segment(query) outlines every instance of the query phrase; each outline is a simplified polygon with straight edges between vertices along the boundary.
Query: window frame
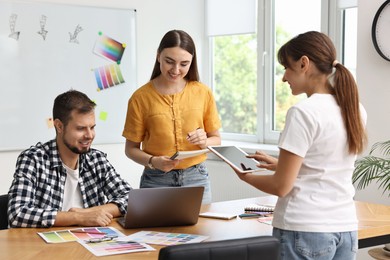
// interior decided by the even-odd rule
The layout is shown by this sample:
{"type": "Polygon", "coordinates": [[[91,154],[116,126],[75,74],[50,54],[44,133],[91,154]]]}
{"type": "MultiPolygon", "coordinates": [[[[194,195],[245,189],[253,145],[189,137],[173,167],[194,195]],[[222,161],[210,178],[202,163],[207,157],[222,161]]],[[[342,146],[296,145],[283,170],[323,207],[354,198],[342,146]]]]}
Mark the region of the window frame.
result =
{"type": "MultiPolygon", "coordinates": [[[[232,133],[221,132],[221,136],[223,140],[254,143],[261,144],[277,144],[281,132],[273,130],[273,106],[274,66],[277,61],[273,59],[273,55],[275,48],[275,23],[274,19],[275,5],[275,0],[258,0],[257,7],[257,80],[257,114],[257,129],[255,135],[232,133]]],[[[321,31],[327,34],[332,39],[335,44],[338,55],[338,59],[342,62],[343,52],[343,34],[344,10],[348,8],[358,7],[357,0],[321,0],[321,31]]],[[[213,41],[212,37],[208,37],[209,57],[210,86],[214,91],[213,48],[213,41]]]]}

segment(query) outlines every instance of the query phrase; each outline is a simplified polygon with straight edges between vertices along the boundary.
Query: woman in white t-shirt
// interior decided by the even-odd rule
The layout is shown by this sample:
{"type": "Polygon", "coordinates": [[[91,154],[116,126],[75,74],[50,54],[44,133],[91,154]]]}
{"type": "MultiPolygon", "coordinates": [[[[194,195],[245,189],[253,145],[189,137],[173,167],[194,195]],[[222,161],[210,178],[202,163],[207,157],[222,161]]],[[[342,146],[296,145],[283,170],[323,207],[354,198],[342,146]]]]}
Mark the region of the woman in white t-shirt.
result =
{"type": "Polygon", "coordinates": [[[281,259],[355,259],[357,248],[357,220],[353,198],[355,192],[352,183],[352,175],[357,154],[363,151],[367,139],[365,131],[366,112],[359,102],[357,85],[351,73],[337,61],[335,47],[329,38],[323,33],[311,31],[297,36],[282,46],[278,53],[278,60],[286,69],[282,80],[289,83],[293,95],[304,93],[309,97],[290,108],[287,114],[285,127],[279,139],[280,154],[278,159],[261,152],[248,156],[262,162],[259,166],[276,172],[272,175],[237,174],[240,179],[261,190],[279,197],[274,213],[273,224],[273,235],[281,240],[281,259]]]}

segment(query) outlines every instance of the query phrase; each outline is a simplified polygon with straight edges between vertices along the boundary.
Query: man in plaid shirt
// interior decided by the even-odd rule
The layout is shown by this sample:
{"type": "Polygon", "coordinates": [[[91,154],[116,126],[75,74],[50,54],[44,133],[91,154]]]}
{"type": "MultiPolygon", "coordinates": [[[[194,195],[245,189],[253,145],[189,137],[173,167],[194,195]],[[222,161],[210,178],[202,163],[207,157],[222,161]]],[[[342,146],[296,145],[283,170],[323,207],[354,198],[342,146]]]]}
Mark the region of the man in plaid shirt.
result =
{"type": "Polygon", "coordinates": [[[56,138],[44,144],[40,143],[22,152],[18,157],[13,181],[9,191],[9,205],[8,210],[9,226],[14,227],[42,227],[78,225],[83,226],[108,226],[113,219],[126,213],[128,191],[132,188],[115,170],[108,160],[103,152],[90,148],[95,135],[95,103],[84,94],[73,89],[58,96],[54,102],[53,117],[56,134],[56,138]]]}

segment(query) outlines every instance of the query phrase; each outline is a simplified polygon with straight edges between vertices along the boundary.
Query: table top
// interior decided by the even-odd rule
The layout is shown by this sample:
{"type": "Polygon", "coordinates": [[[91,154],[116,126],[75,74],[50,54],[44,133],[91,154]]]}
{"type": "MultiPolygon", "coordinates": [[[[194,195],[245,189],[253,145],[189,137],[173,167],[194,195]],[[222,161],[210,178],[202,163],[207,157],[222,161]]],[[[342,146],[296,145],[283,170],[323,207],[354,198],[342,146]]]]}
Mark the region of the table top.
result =
{"type": "MultiPolygon", "coordinates": [[[[150,245],[157,250],[147,252],[133,253],[101,257],[96,257],[81,245],[76,242],[69,242],[52,244],[48,244],[36,233],[57,230],[72,229],[76,227],[57,227],[49,229],[43,228],[14,228],[0,231],[0,251],[3,259],[100,259],[104,258],[117,259],[158,259],[158,253],[162,246],[154,245],[150,245]]],[[[230,220],[224,220],[199,217],[198,224],[190,226],[168,227],[143,228],[139,229],[124,229],[114,220],[110,226],[117,229],[126,235],[130,235],[139,231],[154,231],[174,233],[196,234],[210,237],[205,241],[213,241],[256,236],[267,235],[271,235],[272,231],[272,226],[267,224],[261,223],[254,219],[245,219],[237,218],[230,220]]],[[[371,239],[380,236],[385,236],[390,234],[390,206],[360,202],[356,202],[357,213],[359,220],[359,230],[358,235],[359,239],[371,239]]],[[[201,212],[209,211],[214,212],[242,214],[244,206],[252,203],[271,204],[275,202],[276,198],[272,196],[261,197],[220,202],[202,205],[201,212]]]]}

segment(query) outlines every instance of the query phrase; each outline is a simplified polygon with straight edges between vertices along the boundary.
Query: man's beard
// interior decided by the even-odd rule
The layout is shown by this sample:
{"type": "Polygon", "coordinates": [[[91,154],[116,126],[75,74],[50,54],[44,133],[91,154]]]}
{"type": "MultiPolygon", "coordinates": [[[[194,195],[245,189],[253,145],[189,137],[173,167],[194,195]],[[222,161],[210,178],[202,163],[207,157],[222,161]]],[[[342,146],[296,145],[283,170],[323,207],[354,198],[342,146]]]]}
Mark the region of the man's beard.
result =
{"type": "Polygon", "coordinates": [[[78,154],[84,154],[89,152],[90,151],[90,147],[89,147],[85,149],[81,150],[76,147],[71,145],[67,142],[65,138],[63,138],[63,142],[67,148],[73,152],[73,153],[78,154]]]}

